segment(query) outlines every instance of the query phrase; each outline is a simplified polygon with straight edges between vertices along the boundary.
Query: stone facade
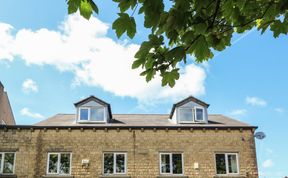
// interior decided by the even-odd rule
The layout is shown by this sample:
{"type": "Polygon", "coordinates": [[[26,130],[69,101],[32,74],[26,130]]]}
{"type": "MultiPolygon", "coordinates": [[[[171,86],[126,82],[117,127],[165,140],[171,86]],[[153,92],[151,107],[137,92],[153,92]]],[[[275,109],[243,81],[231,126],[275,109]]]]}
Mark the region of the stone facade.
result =
{"type": "Polygon", "coordinates": [[[0,126],[0,152],[9,151],[16,151],[15,174],[18,178],[31,178],[50,177],[46,175],[47,163],[47,152],[72,152],[72,172],[70,177],[83,178],[113,177],[115,176],[103,176],[102,172],[103,166],[103,152],[127,152],[127,174],[119,177],[144,178],[153,178],[160,177],[159,162],[159,153],[164,152],[179,152],[183,153],[184,165],[184,176],[163,176],[177,178],[181,177],[198,178],[211,178],[216,177],[215,156],[216,152],[234,152],[238,153],[240,174],[234,178],[246,177],[249,178],[257,178],[258,176],[255,147],[254,134],[254,128],[224,128],[218,129],[214,128],[174,129],[162,128],[138,129],[134,128],[130,129],[126,128],[119,129],[115,128],[63,128],[49,127],[45,128],[12,126],[10,127],[0,126]],[[88,167],[82,166],[81,159],[89,159],[90,162],[88,167]],[[194,169],[194,163],[199,163],[199,169],[194,169]]]}
{"type": "Polygon", "coordinates": [[[2,83],[0,81],[0,125],[2,124],[11,125],[15,125],[15,122],[12,110],[10,104],[9,99],[7,94],[8,93],[4,91],[4,87],[2,83]]]}

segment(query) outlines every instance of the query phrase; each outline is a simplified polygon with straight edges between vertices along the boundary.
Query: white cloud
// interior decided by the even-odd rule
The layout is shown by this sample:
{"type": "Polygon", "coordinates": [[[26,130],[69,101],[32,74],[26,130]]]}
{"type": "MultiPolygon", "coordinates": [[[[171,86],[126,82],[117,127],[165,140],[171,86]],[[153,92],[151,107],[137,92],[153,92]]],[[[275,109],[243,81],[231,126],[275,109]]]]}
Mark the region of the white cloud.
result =
{"type": "Polygon", "coordinates": [[[25,107],[26,108],[21,109],[20,114],[23,116],[25,116],[38,119],[43,119],[44,117],[44,116],[38,113],[31,112],[29,109],[25,107]]]}
{"type": "Polygon", "coordinates": [[[267,102],[263,99],[257,97],[253,97],[247,96],[246,99],[246,103],[251,105],[254,106],[266,106],[267,104],[267,102]]]}
{"type": "Polygon", "coordinates": [[[27,79],[23,82],[22,87],[23,92],[27,93],[34,92],[38,92],[39,90],[38,91],[38,86],[36,82],[31,79],[27,79]]]}
{"type": "Polygon", "coordinates": [[[12,52],[13,50],[13,36],[10,35],[10,33],[13,28],[11,25],[3,23],[0,22],[0,55],[0,60],[3,59],[5,59],[9,61],[12,61],[14,57],[12,52]]]}
{"type": "Polygon", "coordinates": [[[265,168],[269,168],[273,166],[274,164],[272,160],[270,159],[265,160],[262,164],[262,167],[265,168]]]}
{"type": "Polygon", "coordinates": [[[109,25],[93,17],[88,21],[76,14],[68,17],[57,30],[49,30],[45,28],[34,31],[27,29],[21,29],[14,35],[11,34],[12,26],[8,24],[2,24],[0,32],[3,37],[9,42],[10,46],[0,45],[0,51],[3,50],[5,55],[0,56],[0,60],[6,58],[12,61],[17,56],[25,60],[26,64],[47,65],[54,65],[58,70],[73,72],[75,75],[74,86],[82,84],[99,87],[106,91],[118,96],[126,96],[135,98],[141,103],[151,103],[151,101],[176,100],[183,98],[189,95],[199,96],[205,94],[205,88],[204,84],[206,76],[205,68],[194,64],[190,64],[181,69],[181,77],[174,88],[165,87],[161,87],[161,78],[158,76],[153,80],[147,84],[144,77],[139,76],[140,70],[132,70],[131,65],[134,60],[134,53],[139,49],[139,44],[127,44],[127,42],[116,41],[106,36],[109,25]]]}
{"type": "Polygon", "coordinates": [[[247,112],[247,110],[245,109],[234,109],[236,110],[232,110],[230,113],[230,115],[235,116],[242,116],[246,114],[247,112]]]}
{"type": "Polygon", "coordinates": [[[283,113],[285,110],[282,108],[275,108],[274,110],[279,113],[283,113]]]}

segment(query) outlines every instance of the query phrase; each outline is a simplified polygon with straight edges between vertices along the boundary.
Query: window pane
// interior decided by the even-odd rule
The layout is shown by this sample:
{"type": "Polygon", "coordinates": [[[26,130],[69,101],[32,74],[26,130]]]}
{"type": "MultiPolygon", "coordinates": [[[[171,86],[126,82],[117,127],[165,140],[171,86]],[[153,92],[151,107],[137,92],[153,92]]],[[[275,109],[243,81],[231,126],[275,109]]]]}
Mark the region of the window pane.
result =
{"type": "Polygon", "coordinates": [[[172,162],[173,170],[173,174],[182,174],[182,154],[172,154],[172,162]]]}
{"type": "Polygon", "coordinates": [[[192,109],[179,109],[179,113],[180,121],[193,121],[193,118],[192,109]]]}
{"type": "Polygon", "coordinates": [[[204,110],[199,108],[196,108],[196,120],[200,120],[200,121],[204,120],[203,115],[204,110]]]}
{"type": "Polygon", "coordinates": [[[225,158],[225,154],[216,154],[216,164],[217,174],[226,174],[226,169],[225,158]]]}
{"type": "Polygon", "coordinates": [[[60,167],[59,174],[70,174],[70,154],[61,154],[60,161],[60,167]]]}
{"type": "Polygon", "coordinates": [[[4,160],[3,169],[3,173],[13,173],[14,162],[14,158],[15,154],[13,153],[5,153],[4,160]]]}
{"type": "Polygon", "coordinates": [[[161,173],[170,173],[170,155],[168,154],[161,154],[161,173]]]}
{"type": "Polygon", "coordinates": [[[80,120],[88,120],[88,109],[80,109],[80,120]]]}
{"type": "Polygon", "coordinates": [[[116,173],[125,173],[125,155],[123,154],[116,154],[116,173]]]}
{"type": "Polygon", "coordinates": [[[113,171],[114,155],[115,154],[110,153],[112,154],[104,154],[104,174],[113,174],[114,171],[113,171]]]}
{"type": "Polygon", "coordinates": [[[1,152],[0,155],[0,173],[2,169],[2,159],[3,157],[1,152]]]}
{"type": "Polygon", "coordinates": [[[228,155],[228,163],[229,173],[238,173],[237,160],[236,155],[228,155]]]}
{"type": "Polygon", "coordinates": [[[90,112],[91,112],[90,120],[93,121],[104,121],[104,108],[91,108],[90,112]]]}
{"type": "Polygon", "coordinates": [[[48,173],[57,173],[58,156],[58,154],[50,154],[49,157],[49,162],[48,173]]]}

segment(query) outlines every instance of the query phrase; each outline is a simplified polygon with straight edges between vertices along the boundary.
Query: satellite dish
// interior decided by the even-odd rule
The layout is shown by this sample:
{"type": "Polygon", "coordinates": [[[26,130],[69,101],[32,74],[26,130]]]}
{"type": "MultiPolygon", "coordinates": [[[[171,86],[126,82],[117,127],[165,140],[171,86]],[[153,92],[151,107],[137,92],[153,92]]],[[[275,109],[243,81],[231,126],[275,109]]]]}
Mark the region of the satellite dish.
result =
{"type": "Polygon", "coordinates": [[[264,132],[256,132],[254,136],[256,138],[260,140],[264,139],[266,136],[264,132]]]}

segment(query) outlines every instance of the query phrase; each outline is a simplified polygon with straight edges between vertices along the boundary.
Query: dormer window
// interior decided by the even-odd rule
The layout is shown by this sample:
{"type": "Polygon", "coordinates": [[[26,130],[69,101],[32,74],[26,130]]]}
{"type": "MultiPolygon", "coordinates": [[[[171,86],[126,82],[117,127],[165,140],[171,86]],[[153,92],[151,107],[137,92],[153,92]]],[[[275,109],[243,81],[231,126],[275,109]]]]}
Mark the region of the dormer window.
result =
{"type": "Polygon", "coordinates": [[[87,108],[80,108],[80,112],[79,116],[80,116],[79,120],[82,121],[88,121],[89,119],[89,109],[87,108]]]}
{"type": "Polygon", "coordinates": [[[180,123],[186,123],[197,122],[201,122],[205,121],[204,118],[204,108],[198,107],[194,107],[196,108],[179,108],[178,110],[179,114],[178,115],[180,123]]]}
{"type": "Polygon", "coordinates": [[[179,117],[180,121],[184,123],[187,122],[193,122],[193,110],[190,108],[179,108],[179,117]]]}
{"type": "Polygon", "coordinates": [[[208,123],[208,116],[207,109],[209,106],[210,105],[198,99],[191,96],[189,96],[189,97],[173,105],[172,112],[171,110],[170,116],[171,122],[175,123],[176,124],[183,124],[204,123],[208,123]]]}
{"type": "Polygon", "coordinates": [[[195,121],[198,121],[203,122],[204,120],[204,109],[202,108],[196,107],[195,110],[195,121]]]}
{"type": "Polygon", "coordinates": [[[105,123],[109,122],[112,118],[112,114],[111,111],[110,104],[107,103],[93,96],[91,96],[78,102],[74,104],[76,108],[77,113],[76,122],[81,123],[105,123]]]}
{"type": "Polygon", "coordinates": [[[79,119],[80,123],[82,121],[101,122],[104,122],[105,120],[105,116],[104,107],[92,107],[88,108],[80,108],[79,119]]]}

